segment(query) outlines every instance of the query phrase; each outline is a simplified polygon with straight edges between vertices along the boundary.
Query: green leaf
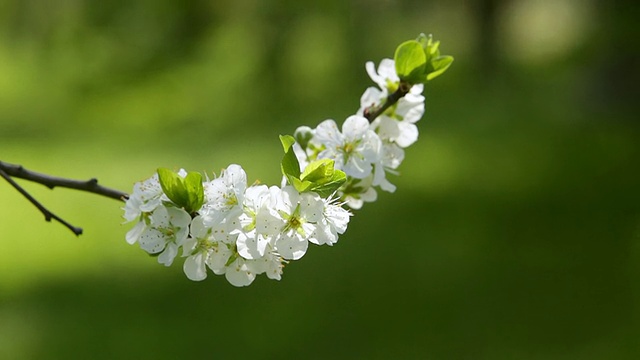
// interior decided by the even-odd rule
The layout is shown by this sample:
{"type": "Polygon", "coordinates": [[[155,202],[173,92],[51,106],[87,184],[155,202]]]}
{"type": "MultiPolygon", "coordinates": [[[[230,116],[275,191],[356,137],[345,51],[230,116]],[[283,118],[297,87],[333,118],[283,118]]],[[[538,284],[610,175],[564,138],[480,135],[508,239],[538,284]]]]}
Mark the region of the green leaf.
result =
{"type": "Polygon", "coordinates": [[[449,67],[452,63],[454,59],[452,56],[440,56],[437,58],[432,60],[431,63],[433,70],[427,74],[426,80],[428,81],[433,79],[445,72],[449,67]]]}
{"type": "Polygon", "coordinates": [[[281,135],[280,138],[285,154],[282,160],[281,165],[281,169],[284,176],[286,176],[291,184],[291,177],[300,179],[300,166],[297,158],[294,152],[293,148],[293,144],[295,144],[295,140],[292,136],[288,135],[281,135]]]}
{"type": "Polygon", "coordinates": [[[438,49],[440,44],[440,41],[434,41],[432,36],[430,33],[428,36],[422,33],[418,37],[416,41],[418,41],[422,47],[426,57],[426,62],[429,63],[433,58],[438,57],[440,53],[438,49]]]}
{"type": "Polygon", "coordinates": [[[431,34],[429,35],[428,36],[423,33],[420,33],[416,39],[416,41],[420,43],[423,48],[426,48],[429,44],[430,41],[432,41],[432,36],[431,34]]]}
{"type": "Polygon", "coordinates": [[[331,195],[337,190],[345,183],[347,179],[346,175],[343,171],[335,169],[331,177],[328,181],[315,187],[311,188],[311,191],[318,193],[323,199],[331,195]]]}
{"type": "Polygon", "coordinates": [[[185,178],[170,170],[165,168],[158,168],[158,173],[160,184],[164,192],[171,201],[173,205],[184,209],[191,214],[199,210],[204,202],[204,191],[202,181],[202,176],[196,172],[191,172],[187,174],[185,178]]]}
{"type": "Polygon", "coordinates": [[[314,185],[312,182],[298,179],[298,178],[293,177],[288,180],[290,180],[290,184],[300,193],[307,191],[310,191],[314,185]]]}
{"type": "Polygon", "coordinates": [[[293,136],[289,135],[280,135],[279,137],[284,149],[285,153],[288,152],[295,142],[295,138],[293,136]]]}
{"type": "Polygon", "coordinates": [[[185,210],[190,213],[198,211],[202,206],[204,202],[204,190],[202,180],[202,175],[197,172],[189,172],[184,179],[184,183],[188,194],[188,205],[185,210]]]}
{"type": "Polygon", "coordinates": [[[396,71],[400,80],[408,82],[412,84],[421,83],[424,81],[425,71],[427,64],[427,58],[420,42],[414,40],[410,40],[400,44],[396,50],[394,58],[396,71]]]}
{"type": "Polygon", "coordinates": [[[430,37],[428,44],[428,45],[424,50],[427,57],[427,62],[429,62],[436,58],[440,56],[439,45],[440,45],[440,41],[432,41],[430,37]]]}
{"type": "Polygon", "coordinates": [[[308,165],[300,176],[300,180],[306,180],[318,184],[325,183],[329,181],[333,175],[334,171],[334,160],[330,159],[320,159],[312,162],[308,165]]]}
{"type": "Polygon", "coordinates": [[[420,43],[425,54],[426,60],[425,79],[424,77],[423,82],[429,81],[437,77],[446,71],[453,61],[454,60],[452,56],[441,56],[439,49],[440,41],[434,41],[432,35],[420,34],[416,41],[420,43]]]}
{"type": "Polygon", "coordinates": [[[281,165],[282,172],[290,184],[300,193],[309,191],[313,191],[317,193],[322,197],[327,197],[334,193],[346,180],[346,176],[344,172],[334,169],[334,161],[330,159],[315,160],[308,165],[302,174],[300,172],[300,166],[293,150],[293,145],[296,141],[291,135],[279,136],[285,152],[281,165]]]}
{"type": "Polygon", "coordinates": [[[304,149],[306,149],[310,140],[313,138],[313,131],[310,127],[306,126],[299,126],[295,131],[293,137],[294,137],[296,142],[304,149]]]}
{"type": "Polygon", "coordinates": [[[453,61],[453,56],[444,55],[446,56],[441,56],[431,61],[431,65],[433,66],[433,70],[427,74],[427,80],[432,80],[441,75],[447,70],[453,61]]]}
{"type": "Polygon", "coordinates": [[[159,178],[159,181],[165,195],[178,206],[183,207],[187,206],[189,200],[188,196],[188,192],[184,185],[183,179],[176,173],[168,169],[164,168],[160,168],[157,170],[159,178]]]}

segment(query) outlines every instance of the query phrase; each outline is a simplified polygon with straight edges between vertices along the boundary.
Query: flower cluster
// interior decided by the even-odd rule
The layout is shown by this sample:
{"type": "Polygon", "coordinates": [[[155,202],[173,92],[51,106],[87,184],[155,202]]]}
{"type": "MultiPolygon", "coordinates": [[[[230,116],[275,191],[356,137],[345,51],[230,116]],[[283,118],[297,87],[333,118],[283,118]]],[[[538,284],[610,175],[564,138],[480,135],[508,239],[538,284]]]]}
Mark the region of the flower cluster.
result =
{"type": "MultiPolygon", "coordinates": [[[[257,275],[264,273],[271,279],[280,280],[283,267],[289,260],[298,260],[306,253],[309,242],[319,245],[332,245],[338,241],[338,235],[345,232],[351,214],[332,198],[321,198],[318,194],[311,192],[300,193],[288,184],[282,187],[261,185],[247,186],[247,178],[243,169],[236,164],[228,166],[217,178],[202,183],[204,198],[201,207],[190,213],[175,202],[164,192],[158,174],[144,181],[134,185],[134,190],[126,203],[124,216],[127,221],[137,221],[136,225],[127,233],[126,239],[130,244],[139,243],[140,247],[148,253],[157,256],[159,263],[170,266],[179,254],[186,258],[183,267],[186,276],[195,282],[207,278],[207,267],[216,275],[224,275],[229,282],[236,286],[246,286],[252,283],[257,275]]],[[[180,169],[178,176],[185,180],[187,172],[180,169]]]]}
{"type": "Polygon", "coordinates": [[[335,167],[345,172],[347,176],[347,183],[338,192],[350,208],[360,209],[364,203],[377,200],[376,186],[387,192],[394,192],[396,188],[386,177],[386,173],[397,174],[396,170],[404,159],[404,149],[414,143],[419,138],[416,123],[424,113],[423,84],[411,85],[409,92],[396,103],[385,110],[371,124],[365,116],[383,105],[389,95],[397,91],[401,81],[396,73],[394,60],[384,58],[376,70],[373,62],[366,62],[366,69],[370,77],[380,88],[368,87],[361,98],[361,105],[356,114],[347,118],[340,129],[334,120],[325,120],[314,129],[299,127],[296,132],[297,148],[296,154],[302,167],[315,159],[331,159],[335,161],[335,167]]]}
{"type": "Polygon", "coordinates": [[[359,109],[340,126],[332,119],[321,122],[315,129],[305,126],[299,127],[292,136],[280,136],[285,154],[281,163],[283,178],[281,186],[247,185],[247,175],[239,165],[230,165],[212,180],[202,178],[200,174],[181,170],[177,173],[161,168],[153,177],[134,185],[134,191],[126,202],[124,218],[127,222],[138,221],[125,238],[131,244],[137,243],[146,252],[157,257],[159,263],[170,266],[178,255],[184,257],[183,269],[189,279],[196,281],[206,279],[209,268],[215,275],[224,275],[233,286],[248,286],[260,273],[279,281],[285,263],[304,257],[310,243],[318,245],[333,245],[346,230],[351,214],[343,205],[358,209],[377,198],[376,188],[393,193],[396,188],[387,178],[387,174],[395,174],[404,158],[404,150],[418,139],[417,122],[424,113],[423,85],[446,71],[454,58],[441,55],[438,49],[439,43],[423,33],[417,39],[404,42],[397,48],[394,59],[383,59],[376,70],[372,62],[366,62],[366,70],[378,87],[369,87],[361,97],[359,109]]]}

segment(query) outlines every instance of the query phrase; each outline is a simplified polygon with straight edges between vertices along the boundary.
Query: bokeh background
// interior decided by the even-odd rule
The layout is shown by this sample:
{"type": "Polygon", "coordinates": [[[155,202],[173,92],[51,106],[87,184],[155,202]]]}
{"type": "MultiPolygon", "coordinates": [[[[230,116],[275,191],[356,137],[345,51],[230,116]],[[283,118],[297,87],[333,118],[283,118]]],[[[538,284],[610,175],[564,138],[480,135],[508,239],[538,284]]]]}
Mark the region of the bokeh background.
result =
{"type": "Polygon", "coordinates": [[[426,31],[442,41],[441,50],[457,58],[448,72],[428,85],[419,143],[408,149],[395,194],[384,194],[355,215],[348,231],[334,247],[313,247],[301,261],[288,265],[280,283],[260,277],[248,288],[235,288],[216,275],[198,283],[187,280],[178,264],[166,269],[135,246],[126,245],[119,202],[95,195],[18,181],[51,210],[86,231],[78,239],[60,224],[44,222],[40,213],[6,183],[0,182],[0,359],[176,359],[180,358],[331,359],[636,359],[640,357],[640,190],[640,132],[637,83],[640,79],[638,6],[630,2],[576,0],[324,1],[88,1],[1,0],[0,5],[0,159],[49,174],[81,179],[97,177],[102,184],[126,191],[160,167],[216,172],[232,163],[242,164],[251,180],[278,184],[281,149],[277,135],[330,118],[340,121],[356,111],[361,93],[371,84],[363,63],[392,56],[396,45],[426,31]]]}

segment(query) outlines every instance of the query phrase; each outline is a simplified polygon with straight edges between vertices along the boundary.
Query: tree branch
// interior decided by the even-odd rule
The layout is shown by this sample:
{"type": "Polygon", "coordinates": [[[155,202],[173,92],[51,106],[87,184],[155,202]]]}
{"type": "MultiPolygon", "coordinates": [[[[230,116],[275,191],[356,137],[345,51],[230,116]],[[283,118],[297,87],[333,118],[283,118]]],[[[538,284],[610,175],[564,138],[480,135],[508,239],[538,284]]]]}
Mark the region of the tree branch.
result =
{"type": "Polygon", "coordinates": [[[384,103],[378,107],[373,107],[365,109],[364,113],[364,117],[371,123],[379,116],[390,107],[396,103],[410,91],[412,85],[406,82],[402,81],[399,84],[398,89],[393,93],[389,95],[384,103]]]}
{"type": "Polygon", "coordinates": [[[72,225],[63,219],[53,213],[46,208],[18,184],[14,181],[12,177],[19,178],[42,184],[51,189],[57,187],[61,187],[90,192],[125,202],[128,198],[128,194],[117,190],[104,187],[98,184],[98,180],[94,178],[85,181],[62,178],[31,171],[26,169],[20,165],[12,164],[0,161],[0,175],[37,208],[45,216],[45,220],[49,222],[53,219],[62,224],[78,236],[82,234],[83,229],[72,225]]]}
{"type": "Polygon", "coordinates": [[[53,219],[59,222],[72,231],[76,235],[78,236],[82,234],[83,230],[82,228],[76,227],[67,222],[50,211],[41,204],[34,198],[25,190],[18,184],[0,167],[0,176],[4,178],[8,182],[19,192],[26,198],[35,206],[36,206],[45,217],[45,220],[49,222],[53,219]]]}
{"type": "Polygon", "coordinates": [[[85,181],[62,178],[48,175],[31,171],[26,169],[20,165],[12,164],[0,161],[0,171],[3,171],[6,175],[31,181],[44,185],[51,189],[57,187],[61,187],[85,191],[122,201],[128,200],[128,194],[120,191],[102,186],[98,184],[98,180],[94,178],[85,181]]]}

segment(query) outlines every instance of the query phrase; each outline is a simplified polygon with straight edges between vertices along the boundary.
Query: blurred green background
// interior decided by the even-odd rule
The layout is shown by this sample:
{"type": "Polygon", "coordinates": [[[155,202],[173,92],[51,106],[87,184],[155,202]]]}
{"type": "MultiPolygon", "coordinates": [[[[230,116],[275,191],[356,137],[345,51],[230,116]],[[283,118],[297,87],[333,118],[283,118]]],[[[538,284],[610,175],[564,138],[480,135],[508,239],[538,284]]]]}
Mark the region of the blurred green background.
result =
{"type": "Polygon", "coordinates": [[[638,6],[627,2],[574,0],[332,1],[313,2],[287,1],[74,1],[0,0],[0,159],[46,173],[78,179],[98,178],[102,184],[126,191],[160,166],[214,172],[234,162],[243,165],[250,179],[272,184],[279,183],[280,134],[291,133],[299,125],[314,126],[328,117],[341,121],[357,110],[361,93],[371,85],[363,63],[392,56],[396,45],[422,32],[433,33],[444,53],[457,57],[449,72],[428,85],[420,141],[407,151],[396,194],[384,194],[355,215],[347,233],[335,247],[312,247],[302,261],[289,264],[280,283],[261,276],[248,288],[234,288],[217,275],[197,284],[186,279],[180,265],[166,268],[123,240],[129,225],[121,225],[121,204],[101,196],[19,182],[54,212],[86,231],[79,239],[58,223],[51,223],[6,183],[0,181],[0,359],[119,359],[234,358],[277,359],[637,359],[640,355],[640,200],[638,96],[639,58],[638,6]]]}

